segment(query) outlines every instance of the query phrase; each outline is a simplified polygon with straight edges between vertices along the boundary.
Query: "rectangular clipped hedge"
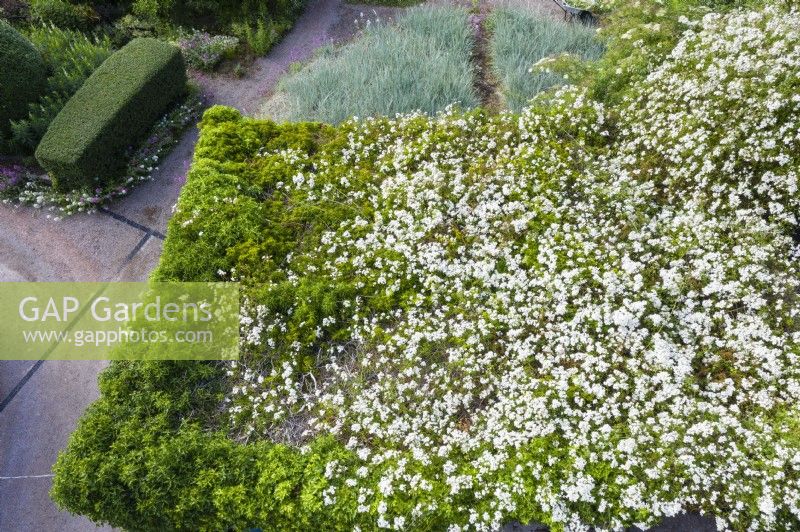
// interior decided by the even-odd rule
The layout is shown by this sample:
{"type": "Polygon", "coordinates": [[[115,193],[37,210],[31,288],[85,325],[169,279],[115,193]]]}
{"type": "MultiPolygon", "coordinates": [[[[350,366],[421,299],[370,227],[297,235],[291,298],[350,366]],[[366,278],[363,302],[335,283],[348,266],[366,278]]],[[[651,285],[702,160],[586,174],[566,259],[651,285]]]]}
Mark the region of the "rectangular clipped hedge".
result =
{"type": "Polygon", "coordinates": [[[107,59],[86,81],[64,107],[51,124],[35,153],[36,159],[50,175],[56,188],[65,191],[87,186],[96,186],[117,175],[124,166],[126,149],[137,144],[153,124],[185,90],[187,81],[185,67],[181,53],[176,47],[153,38],[140,38],[134,40],[107,59]]]}

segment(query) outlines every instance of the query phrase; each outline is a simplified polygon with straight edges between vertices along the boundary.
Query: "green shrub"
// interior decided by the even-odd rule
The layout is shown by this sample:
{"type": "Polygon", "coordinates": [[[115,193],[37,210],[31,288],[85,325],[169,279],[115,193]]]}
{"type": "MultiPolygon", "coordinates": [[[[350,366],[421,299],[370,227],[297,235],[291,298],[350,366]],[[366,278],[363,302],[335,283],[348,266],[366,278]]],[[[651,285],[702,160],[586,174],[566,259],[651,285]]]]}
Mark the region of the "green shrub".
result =
{"type": "Polygon", "coordinates": [[[91,38],[78,31],[61,29],[53,25],[46,25],[32,28],[28,35],[31,41],[41,53],[49,71],[45,95],[37,101],[28,104],[28,116],[12,123],[12,141],[16,150],[29,153],[33,152],[52,121],[72,95],[78,90],[85,80],[101,63],[111,55],[111,45],[107,37],[97,37],[91,38]]]}
{"type": "Polygon", "coordinates": [[[2,72],[2,83],[0,83],[0,151],[4,151],[11,125],[10,121],[25,116],[28,104],[37,100],[45,90],[47,72],[45,63],[39,51],[23,36],[3,20],[0,20],[0,72],[2,72]]]}
{"type": "Polygon", "coordinates": [[[100,183],[115,175],[124,167],[126,150],[135,145],[171,103],[184,93],[186,85],[186,73],[182,56],[177,48],[156,39],[142,38],[133,41],[114,54],[99,67],[67,103],[49,127],[36,151],[36,159],[50,173],[56,187],[62,191],[100,183]]]}
{"type": "Polygon", "coordinates": [[[87,31],[99,22],[99,18],[91,6],[84,4],[74,4],[64,0],[32,0],[30,7],[30,12],[32,19],[36,22],[44,24],[52,24],[61,28],[82,30],[87,31]]]}
{"type": "Polygon", "coordinates": [[[163,280],[195,279],[213,280],[218,270],[231,268],[242,247],[261,245],[261,240],[266,235],[265,226],[266,220],[271,220],[276,229],[269,237],[275,245],[269,252],[274,255],[298,237],[292,228],[303,226],[284,209],[282,198],[276,197],[266,201],[261,200],[264,192],[279,179],[280,170],[289,167],[270,164],[271,158],[262,158],[270,171],[259,177],[245,171],[245,162],[257,157],[260,150],[276,151],[290,149],[313,152],[319,138],[325,136],[326,128],[319,124],[297,123],[276,124],[252,120],[243,120],[239,112],[229,108],[216,106],[205,112],[201,125],[202,134],[195,151],[195,161],[181,195],[181,212],[169,226],[170,238],[165,242],[166,252],[154,276],[163,280]],[[183,224],[187,209],[203,214],[190,224],[183,224]],[[236,203],[219,203],[216,198],[236,196],[236,203]],[[204,239],[196,238],[198,230],[203,232],[204,239]]]}
{"type": "Polygon", "coordinates": [[[122,17],[115,22],[111,31],[112,42],[118,47],[122,47],[133,39],[143,37],[155,37],[158,33],[156,24],[151,21],[138,18],[129,14],[122,17]]]}
{"type": "Polygon", "coordinates": [[[171,0],[137,0],[133,3],[132,10],[133,14],[145,20],[152,21],[168,19],[174,4],[171,0]]]}
{"type": "Polygon", "coordinates": [[[255,55],[260,56],[265,55],[287,30],[291,26],[289,22],[283,21],[274,21],[259,19],[254,23],[250,21],[234,22],[231,26],[231,31],[240,39],[247,44],[250,49],[255,55]]]}
{"type": "Polygon", "coordinates": [[[233,34],[256,55],[264,55],[291,26],[294,19],[301,13],[306,0],[275,0],[268,2],[257,0],[246,0],[238,3],[228,0],[135,0],[132,6],[132,12],[137,19],[166,33],[170,32],[170,27],[179,26],[200,28],[213,34],[233,34]]]}
{"type": "Polygon", "coordinates": [[[305,455],[288,446],[263,442],[250,445],[237,445],[220,432],[206,431],[197,421],[186,416],[187,412],[207,410],[219,401],[221,390],[220,368],[208,363],[147,362],[142,363],[114,362],[100,377],[102,398],[86,411],[69,443],[67,451],[60,456],[54,468],[57,475],[50,494],[59,505],[87,516],[99,522],[106,521],[127,530],[153,531],[170,530],[244,530],[259,522],[265,530],[344,530],[349,516],[340,512],[332,513],[320,503],[326,462],[337,459],[345,463],[352,454],[330,439],[315,443],[305,455]],[[80,479],[92,478],[91,484],[82,484],[80,479]]]}
{"type": "Polygon", "coordinates": [[[338,123],[352,116],[393,115],[417,110],[433,114],[452,104],[459,104],[467,109],[479,104],[474,87],[474,72],[471,60],[473,37],[467,21],[467,11],[459,8],[411,8],[394,26],[370,25],[365,31],[364,37],[338,50],[322,55],[299,73],[284,80],[281,89],[288,96],[290,103],[289,117],[293,120],[311,120],[338,123]]]}
{"type": "Polygon", "coordinates": [[[603,45],[594,37],[594,30],[579,24],[564,23],[523,11],[511,9],[500,9],[493,12],[488,19],[491,35],[490,53],[494,74],[500,82],[503,96],[508,107],[515,111],[519,111],[539,92],[555,85],[562,85],[565,81],[562,75],[538,71],[531,72],[533,65],[542,59],[553,55],[566,53],[574,55],[582,59],[596,59],[603,53],[603,45]]]}

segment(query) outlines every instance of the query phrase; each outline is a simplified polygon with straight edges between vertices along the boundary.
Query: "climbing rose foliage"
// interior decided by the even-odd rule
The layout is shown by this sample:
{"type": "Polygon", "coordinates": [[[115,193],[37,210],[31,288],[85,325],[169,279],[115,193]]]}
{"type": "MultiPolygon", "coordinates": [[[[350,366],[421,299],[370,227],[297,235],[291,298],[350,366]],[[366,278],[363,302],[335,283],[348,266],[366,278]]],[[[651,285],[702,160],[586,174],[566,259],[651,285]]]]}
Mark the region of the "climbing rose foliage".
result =
{"type": "Polygon", "coordinates": [[[520,115],[444,114],[434,118],[415,115],[345,123],[346,141],[310,153],[300,150],[263,150],[254,165],[292,169],[273,189],[289,210],[313,207],[343,213],[341,218],[281,259],[282,279],[268,279],[246,303],[244,359],[228,369],[232,389],[225,402],[233,433],[243,438],[266,438],[310,451],[315,439],[333,436],[349,450],[349,458],[327,462],[323,505],[352,514],[366,528],[421,529],[445,519],[451,530],[495,530],[510,519],[537,520],[565,529],[619,529],[634,522],[643,526],[690,509],[716,516],[720,528],[772,530],[800,525],[800,319],[798,249],[795,242],[800,141],[800,13],[769,7],[692,21],[673,53],[615,109],[607,109],[574,87],[540,99],[520,115]]]}

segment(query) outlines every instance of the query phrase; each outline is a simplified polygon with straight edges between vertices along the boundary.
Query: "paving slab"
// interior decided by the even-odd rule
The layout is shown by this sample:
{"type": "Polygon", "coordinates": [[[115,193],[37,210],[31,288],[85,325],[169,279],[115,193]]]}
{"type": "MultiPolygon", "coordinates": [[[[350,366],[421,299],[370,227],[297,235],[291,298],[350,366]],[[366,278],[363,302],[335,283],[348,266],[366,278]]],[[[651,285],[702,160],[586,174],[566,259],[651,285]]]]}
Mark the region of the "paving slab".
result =
{"type": "Polygon", "coordinates": [[[109,206],[109,210],[139,224],[165,234],[168,222],[172,215],[172,208],[176,204],[181,189],[186,180],[192,159],[195,145],[199,136],[199,131],[193,125],[183,136],[179,143],[161,163],[156,178],[150,181],[137,185],[130,195],[109,206]]]}
{"type": "MultiPolygon", "coordinates": [[[[717,532],[715,519],[695,513],[685,513],[664,519],[661,523],[645,531],[644,532],[717,532]]],[[[550,530],[548,526],[540,523],[532,523],[523,525],[515,521],[504,525],[500,532],[547,532],[550,530]]],[[[636,527],[627,528],[627,532],[643,532],[640,528],[636,527]]]]}
{"type": "Polygon", "coordinates": [[[163,245],[163,241],[155,237],[149,236],[144,242],[139,250],[113,279],[116,281],[143,281],[148,279],[151,272],[158,263],[163,245]]]}
{"type": "MultiPolygon", "coordinates": [[[[49,360],[43,362],[27,383],[0,413],[0,468],[0,478],[5,477],[49,474],[59,450],[65,446],[78,418],[86,407],[99,396],[96,381],[98,372],[107,366],[108,361],[63,361],[49,360]],[[8,437],[24,442],[28,445],[9,445],[8,437]]],[[[6,506],[8,501],[2,499],[2,505],[6,506]]],[[[0,530],[7,530],[1,525],[0,530]]]]}
{"type": "Polygon", "coordinates": [[[64,532],[89,532],[93,531],[102,532],[111,531],[110,526],[99,527],[83,516],[74,516],[64,512],[60,512],[48,496],[51,484],[51,477],[12,479],[0,480],[0,501],[13,501],[14,506],[0,502],[0,524],[7,528],[1,529],[5,532],[53,531],[64,532]]]}
{"type": "Polygon", "coordinates": [[[88,405],[98,397],[96,376],[108,363],[104,361],[45,361],[0,413],[0,531],[52,530],[91,530],[96,528],[90,521],[60,511],[50,499],[48,493],[52,484],[51,468],[60,449],[65,446],[78,418],[88,405]]]}
{"type": "MultiPolygon", "coordinates": [[[[658,525],[645,531],[647,532],[717,532],[716,521],[710,517],[695,513],[686,513],[677,516],[666,518],[658,525]]],[[[634,527],[629,532],[640,532],[641,529],[634,527]]]]}
{"type": "MultiPolygon", "coordinates": [[[[56,530],[63,531],[97,529],[89,520],[60,511],[49,498],[51,468],[60,449],[64,447],[80,415],[98,396],[97,373],[108,364],[104,361],[0,361],[0,531],[56,530]]],[[[162,241],[134,223],[102,213],[76,215],[56,221],[47,218],[46,214],[31,208],[0,205],[0,281],[145,281],[159,259],[162,241]]],[[[149,197],[170,201],[163,192],[149,197]]]]}
{"type": "Polygon", "coordinates": [[[11,281],[111,281],[117,272],[126,262],[131,251],[143,236],[143,232],[124,223],[110,218],[102,213],[74,215],[55,222],[46,218],[46,214],[30,207],[15,207],[0,204],[0,279],[11,281]]]}
{"type": "Polygon", "coordinates": [[[18,384],[25,375],[34,365],[36,361],[18,361],[0,361],[0,401],[2,401],[18,384]]]}

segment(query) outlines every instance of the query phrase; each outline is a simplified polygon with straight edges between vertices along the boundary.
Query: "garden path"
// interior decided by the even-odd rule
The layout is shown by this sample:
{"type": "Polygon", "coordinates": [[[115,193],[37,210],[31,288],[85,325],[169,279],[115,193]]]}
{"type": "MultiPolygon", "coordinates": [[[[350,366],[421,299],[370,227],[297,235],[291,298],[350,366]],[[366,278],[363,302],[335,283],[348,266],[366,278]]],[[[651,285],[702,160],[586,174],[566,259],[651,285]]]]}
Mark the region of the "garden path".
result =
{"type": "Polygon", "coordinates": [[[194,73],[193,78],[201,87],[205,97],[213,103],[235,107],[245,114],[254,116],[263,102],[272,92],[277,82],[292,66],[309,60],[318,49],[324,46],[339,44],[350,39],[357,33],[359,26],[357,20],[365,16],[373,19],[390,20],[401,8],[349,4],[339,0],[311,0],[303,16],[298,19],[293,28],[266,56],[256,59],[243,78],[236,78],[229,75],[194,73]]]}

